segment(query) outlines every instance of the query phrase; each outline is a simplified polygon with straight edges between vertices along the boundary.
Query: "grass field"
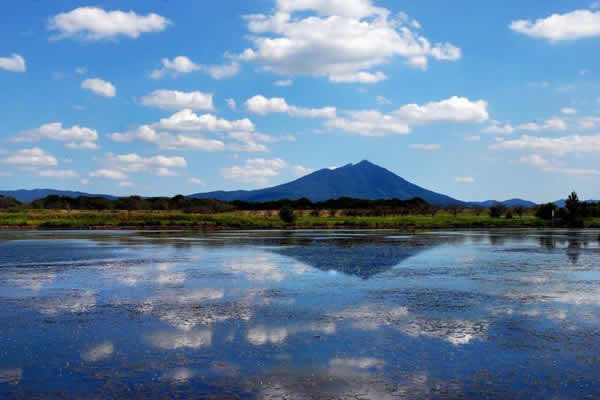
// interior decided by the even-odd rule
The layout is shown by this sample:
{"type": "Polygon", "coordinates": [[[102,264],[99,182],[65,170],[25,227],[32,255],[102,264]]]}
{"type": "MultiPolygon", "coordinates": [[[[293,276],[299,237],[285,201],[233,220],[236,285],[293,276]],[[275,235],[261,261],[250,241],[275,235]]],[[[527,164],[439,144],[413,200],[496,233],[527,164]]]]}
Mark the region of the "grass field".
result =
{"type": "MultiPolygon", "coordinates": [[[[547,227],[550,223],[531,215],[509,219],[503,218],[492,218],[485,214],[477,216],[470,209],[455,216],[442,211],[434,216],[428,215],[388,216],[377,217],[343,216],[339,212],[334,216],[324,213],[319,216],[313,216],[308,212],[297,212],[298,217],[294,225],[288,225],[282,222],[275,211],[269,212],[252,212],[244,211],[215,214],[192,214],[174,211],[88,211],[46,210],[23,210],[25,211],[0,212],[0,228],[5,229],[92,229],[96,228],[135,229],[177,228],[182,229],[249,229],[312,228],[388,228],[411,229],[514,227],[547,227]]],[[[600,227],[600,219],[591,219],[586,221],[586,227],[600,227]]]]}

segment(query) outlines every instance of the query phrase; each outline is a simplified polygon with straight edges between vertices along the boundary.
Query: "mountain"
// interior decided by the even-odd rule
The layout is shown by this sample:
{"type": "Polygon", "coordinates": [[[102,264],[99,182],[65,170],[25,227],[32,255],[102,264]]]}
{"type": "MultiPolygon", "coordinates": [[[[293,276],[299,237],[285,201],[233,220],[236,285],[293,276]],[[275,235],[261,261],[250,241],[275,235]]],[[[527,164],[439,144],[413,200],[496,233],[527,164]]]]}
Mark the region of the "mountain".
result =
{"type": "MultiPolygon", "coordinates": [[[[555,205],[562,208],[566,206],[566,199],[561,199],[563,200],[558,200],[554,202],[555,205]]],[[[581,202],[588,203],[599,203],[600,201],[600,200],[586,200],[581,202]]]]}
{"type": "Polygon", "coordinates": [[[468,205],[472,207],[476,207],[476,206],[485,208],[489,208],[493,206],[498,203],[502,204],[507,207],[517,207],[532,208],[536,206],[537,204],[533,202],[521,199],[515,198],[517,199],[511,199],[503,201],[499,201],[491,200],[480,202],[469,202],[468,205]]]}
{"type": "Polygon", "coordinates": [[[75,198],[80,197],[102,197],[110,199],[115,199],[119,197],[109,195],[97,194],[91,194],[80,192],[49,189],[34,189],[31,190],[0,191],[0,195],[12,197],[19,201],[28,203],[38,199],[53,195],[75,198]]]}
{"type": "Polygon", "coordinates": [[[313,201],[322,201],[344,197],[348,197],[364,199],[409,199],[420,197],[429,203],[442,206],[453,205],[466,205],[466,203],[442,194],[436,193],[418,186],[407,181],[386,169],[367,161],[363,161],[357,164],[351,164],[335,169],[323,169],[288,183],[269,188],[249,191],[222,191],[194,194],[189,197],[198,198],[212,198],[225,201],[241,200],[251,202],[261,202],[288,199],[294,200],[305,197],[313,201]]]}

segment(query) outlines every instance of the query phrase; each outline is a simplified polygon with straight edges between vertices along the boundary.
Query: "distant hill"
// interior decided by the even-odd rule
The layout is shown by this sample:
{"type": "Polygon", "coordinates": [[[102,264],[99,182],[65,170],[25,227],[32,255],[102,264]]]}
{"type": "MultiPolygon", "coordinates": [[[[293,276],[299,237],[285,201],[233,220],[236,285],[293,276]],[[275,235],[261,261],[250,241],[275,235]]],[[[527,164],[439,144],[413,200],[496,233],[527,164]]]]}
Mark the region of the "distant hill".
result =
{"type": "Polygon", "coordinates": [[[98,194],[92,194],[74,191],[68,191],[49,189],[35,189],[31,190],[0,191],[0,195],[12,197],[18,200],[18,201],[28,203],[38,199],[53,195],[75,198],[80,197],[102,197],[110,199],[117,199],[117,196],[98,194]]]}
{"type": "Polygon", "coordinates": [[[351,164],[335,169],[323,169],[288,183],[269,188],[249,191],[234,191],[226,192],[222,191],[194,194],[190,197],[199,198],[213,198],[225,201],[241,200],[251,202],[261,202],[288,199],[294,200],[305,197],[313,201],[322,201],[344,197],[348,197],[364,199],[391,199],[395,198],[404,200],[419,197],[430,203],[442,206],[453,205],[466,205],[465,202],[423,188],[407,181],[386,169],[367,161],[363,161],[357,164],[351,164]]]}
{"type": "Polygon", "coordinates": [[[472,207],[476,207],[476,206],[485,208],[489,208],[493,206],[498,203],[505,205],[507,207],[518,207],[531,208],[536,206],[537,204],[533,202],[521,199],[510,199],[505,201],[499,201],[491,200],[480,202],[469,202],[468,205],[472,207]]]}
{"type": "MultiPolygon", "coordinates": [[[[555,201],[554,204],[561,208],[566,206],[566,199],[562,199],[562,200],[555,201]]],[[[590,203],[600,203],[600,200],[586,200],[584,201],[581,202],[590,203]]]]}

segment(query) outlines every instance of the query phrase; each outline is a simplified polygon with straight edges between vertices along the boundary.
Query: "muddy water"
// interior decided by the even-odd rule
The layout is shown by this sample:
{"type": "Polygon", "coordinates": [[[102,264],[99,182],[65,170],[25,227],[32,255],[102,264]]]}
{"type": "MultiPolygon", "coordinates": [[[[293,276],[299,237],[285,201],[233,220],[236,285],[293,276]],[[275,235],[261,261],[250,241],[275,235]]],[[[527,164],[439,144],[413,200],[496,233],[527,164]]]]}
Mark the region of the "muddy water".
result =
{"type": "Polygon", "coordinates": [[[600,397],[600,267],[599,231],[537,231],[437,232],[409,236],[394,232],[304,232],[242,232],[216,233],[148,232],[0,233],[0,398],[127,398],[392,399],[483,398],[564,399],[600,397]]]}

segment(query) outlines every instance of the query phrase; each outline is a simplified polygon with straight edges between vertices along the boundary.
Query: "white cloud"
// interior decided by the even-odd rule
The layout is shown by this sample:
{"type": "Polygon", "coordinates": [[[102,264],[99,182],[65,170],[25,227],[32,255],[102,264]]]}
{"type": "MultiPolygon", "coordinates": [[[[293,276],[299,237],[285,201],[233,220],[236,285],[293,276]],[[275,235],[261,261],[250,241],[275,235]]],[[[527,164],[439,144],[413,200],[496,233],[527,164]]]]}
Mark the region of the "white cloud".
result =
{"type": "Polygon", "coordinates": [[[20,150],[11,156],[0,160],[4,163],[24,167],[33,167],[56,166],[58,163],[56,158],[51,154],[37,147],[20,150]]]}
{"type": "Polygon", "coordinates": [[[556,130],[562,131],[567,130],[567,126],[564,120],[559,118],[555,117],[546,121],[541,125],[535,122],[523,124],[519,125],[516,129],[520,130],[529,131],[556,130]]]}
{"type": "Polygon", "coordinates": [[[18,142],[31,142],[38,141],[42,139],[46,139],[67,142],[66,147],[73,149],[98,149],[96,142],[98,138],[97,131],[93,129],[76,125],[70,128],[64,128],[61,122],[57,122],[42,125],[38,128],[24,132],[16,136],[14,140],[18,142]]]}
{"type": "Polygon", "coordinates": [[[435,151],[440,149],[442,147],[438,144],[412,144],[408,146],[412,149],[422,150],[429,151],[435,151]]]}
{"type": "Polygon", "coordinates": [[[480,141],[481,139],[482,138],[478,135],[471,135],[473,136],[469,136],[465,137],[465,141],[476,142],[480,141]]]}
{"type": "Polygon", "coordinates": [[[183,157],[177,156],[172,157],[161,155],[146,158],[142,157],[135,153],[123,154],[119,154],[108,153],[104,162],[108,167],[97,171],[91,174],[92,176],[125,181],[129,179],[127,174],[132,173],[149,172],[156,176],[164,177],[177,175],[173,169],[180,168],[187,168],[187,162],[183,157]]]}
{"type": "Polygon", "coordinates": [[[585,117],[580,120],[578,125],[580,129],[584,130],[595,129],[600,123],[600,117],[585,117]]]}
{"type": "Polygon", "coordinates": [[[389,79],[383,72],[379,71],[372,73],[361,71],[359,72],[350,73],[344,74],[337,74],[329,76],[330,81],[337,83],[353,83],[372,84],[380,82],[389,79]]]}
{"type": "Polygon", "coordinates": [[[456,176],[455,181],[459,183],[464,183],[471,184],[475,182],[475,180],[474,178],[469,176],[464,176],[466,177],[457,177],[456,176]]]}
{"type": "Polygon", "coordinates": [[[76,178],[80,176],[74,171],[72,170],[39,170],[41,171],[37,171],[37,174],[42,177],[47,177],[61,179],[65,179],[76,178]]]}
{"type": "Polygon", "coordinates": [[[169,58],[164,58],[161,60],[163,67],[159,69],[153,71],[150,76],[154,79],[159,79],[163,77],[167,74],[177,75],[180,74],[184,74],[192,72],[199,70],[201,66],[195,63],[185,56],[177,56],[172,60],[167,59],[169,58]]]}
{"type": "Polygon", "coordinates": [[[406,105],[395,111],[385,114],[375,110],[348,111],[344,112],[346,118],[340,117],[328,120],[326,124],[329,128],[338,129],[365,136],[383,136],[387,134],[409,134],[413,125],[444,122],[465,123],[469,122],[476,123],[488,120],[487,102],[482,100],[476,101],[471,101],[467,98],[455,96],[438,102],[431,102],[423,105],[411,104],[406,105]]]}
{"type": "Polygon", "coordinates": [[[17,54],[13,54],[9,57],[0,57],[0,69],[2,69],[13,72],[26,72],[26,64],[25,60],[21,55],[17,54]]]}
{"type": "Polygon", "coordinates": [[[139,140],[154,143],[161,149],[170,150],[195,150],[212,152],[213,151],[221,151],[225,150],[225,145],[221,140],[207,139],[194,134],[184,134],[172,135],[168,133],[158,132],[152,127],[148,125],[143,125],[133,130],[125,133],[114,133],[110,135],[111,139],[117,142],[130,142],[135,140],[139,140]]]}
{"type": "Polygon", "coordinates": [[[198,178],[192,178],[194,177],[190,178],[189,178],[188,182],[193,184],[195,185],[206,186],[206,184],[202,180],[198,178]]]}
{"type": "Polygon", "coordinates": [[[110,82],[101,79],[95,78],[87,79],[81,82],[81,88],[90,90],[97,95],[107,97],[116,97],[116,89],[114,85],[110,82]]]}
{"type": "Polygon", "coordinates": [[[278,176],[283,169],[288,167],[288,163],[279,158],[269,160],[262,158],[257,158],[255,159],[248,159],[243,166],[234,166],[230,168],[225,168],[221,170],[222,174],[225,178],[245,183],[258,184],[267,184],[269,179],[270,178],[278,176]]]}
{"type": "Polygon", "coordinates": [[[288,79],[284,80],[278,80],[274,82],[274,85],[280,87],[287,87],[292,86],[294,80],[288,79]]]}
{"type": "Polygon", "coordinates": [[[415,123],[442,122],[483,122],[489,120],[489,115],[487,109],[487,102],[483,100],[471,101],[467,98],[454,96],[451,98],[437,102],[431,102],[423,105],[411,104],[406,105],[393,113],[405,120],[415,123]]]}
{"type": "Polygon", "coordinates": [[[420,24],[404,15],[393,16],[389,10],[374,6],[370,0],[339,1],[309,0],[295,1],[281,0],[271,15],[258,14],[246,16],[254,48],[248,48],[239,55],[240,60],[260,63],[265,70],[288,76],[299,75],[324,76],[335,82],[353,82],[372,83],[385,79],[385,75],[380,71],[374,72],[369,71],[386,63],[396,56],[404,58],[410,66],[426,69],[429,59],[456,61],[461,57],[461,50],[450,43],[433,43],[412,29],[420,24]]]}
{"type": "Polygon", "coordinates": [[[115,180],[124,180],[128,179],[127,175],[121,171],[113,169],[100,169],[98,170],[90,173],[90,176],[94,177],[110,179],[115,180]]]}
{"type": "Polygon", "coordinates": [[[297,165],[293,167],[293,174],[297,177],[301,177],[309,174],[313,172],[314,172],[314,170],[303,166],[301,165],[297,165]]]}
{"type": "Polygon", "coordinates": [[[86,74],[87,72],[87,68],[85,67],[77,67],[75,70],[76,73],[82,75],[86,74]]]}
{"type": "Polygon", "coordinates": [[[255,127],[253,123],[249,119],[245,119],[234,121],[229,121],[224,119],[220,119],[211,114],[198,115],[189,109],[184,109],[167,118],[161,119],[155,126],[161,129],[183,131],[229,131],[233,130],[250,131],[254,131],[255,127]]]}
{"type": "Polygon", "coordinates": [[[518,139],[500,141],[489,147],[493,149],[520,150],[544,151],[558,154],[600,152],[600,135],[585,136],[579,135],[573,135],[554,138],[523,135],[518,139]]]}
{"type": "Polygon", "coordinates": [[[163,67],[152,71],[150,75],[151,79],[160,79],[168,75],[175,77],[182,74],[186,74],[198,71],[202,71],[210,75],[214,79],[219,80],[235,76],[239,73],[240,69],[239,63],[234,61],[228,64],[216,65],[201,65],[194,62],[189,58],[185,56],[178,56],[170,60],[164,57],[161,61],[163,67]]]}
{"type": "Polygon", "coordinates": [[[548,130],[554,130],[563,131],[567,129],[567,124],[562,118],[554,117],[540,124],[536,122],[526,123],[515,126],[509,123],[502,125],[497,121],[492,121],[492,124],[482,130],[485,133],[490,133],[500,135],[506,135],[514,133],[516,131],[535,131],[533,132],[548,130]]]}
{"type": "Polygon", "coordinates": [[[574,108],[570,107],[566,107],[561,109],[561,112],[566,115],[575,115],[577,112],[578,111],[574,108]]]}
{"type": "Polygon", "coordinates": [[[232,77],[238,74],[240,70],[240,66],[238,62],[233,62],[229,64],[217,65],[205,66],[203,69],[214,79],[219,80],[227,78],[232,77]]]}
{"type": "Polygon", "coordinates": [[[522,33],[532,37],[546,39],[552,42],[568,40],[574,40],[600,36],[600,11],[596,12],[582,9],[563,14],[554,14],[546,18],[537,19],[535,22],[531,20],[519,20],[513,21],[510,25],[510,29],[516,32],[522,33]]]}
{"type": "Polygon", "coordinates": [[[68,12],[59,14],[49,19],[49,30],[57,32],[52,39],[77,38],[81,38],[87,40],[95,40],[112,39],[121,36],[125,36],[133,39],[137,38],[144,33],[164,31],[170,23],[169,20],[159,15],[152,13],[144,16],[136,14],[133,11],[125,12],[117,10],[113,11],[105,11],[104,9],[93,7],[81,7],[68,12]]]}
{"type": "Polygon", "coordinates": [[[171,110],[176,111],[184,109],[199,110],[214,110],[213,99],[213,94],[198,91],[186,92],[171,90],[157,90],[142,98],[142,103],[143,105],[155,107],[166,110],[171,110]]]}
{"type": "Polygon", "coordinates": [[[546,172],[559,173],[567,175],[600,175],[600,170],[592,169],[570,168],[557,167],[555,163],[552,163],[541,156],[537,154],[533,154],[533,155],[521,157],[520,161],[521,163],[533,166],[541,170],[546,172]]]}
{"type": "Polygon", "coordinates": [[[120,182],[119,185],[121,187],[133,187],[134,185],[134,183],[129,181],[122,181],[124,182],[120,182]]]}
{"type": "Polygon", "coordinates": [[[376,99],[377,104],[382,105],[389,105],[393,103],[390,100],[383,96],[377,96],[376,99]]]}
{"type": "Polygon", "coordinates": [[[291,116],[315,118],[335,118],[336,112],[336,107],[313,108],[309,109],[288,104],[284,98],[272,98],[268,99],[261,95],[258,95],[251,98],[246,101],[246,107],[250,112],[261,115],[266,115],[270,113],[286,113],[291,116]]]}
{"type": "Polygon", "coordinates": [[[226,100],[228,106],[231,110],[235,111],[237,107],[237,103],[236,102],[233,98],[230,98],[226,100]]]}

